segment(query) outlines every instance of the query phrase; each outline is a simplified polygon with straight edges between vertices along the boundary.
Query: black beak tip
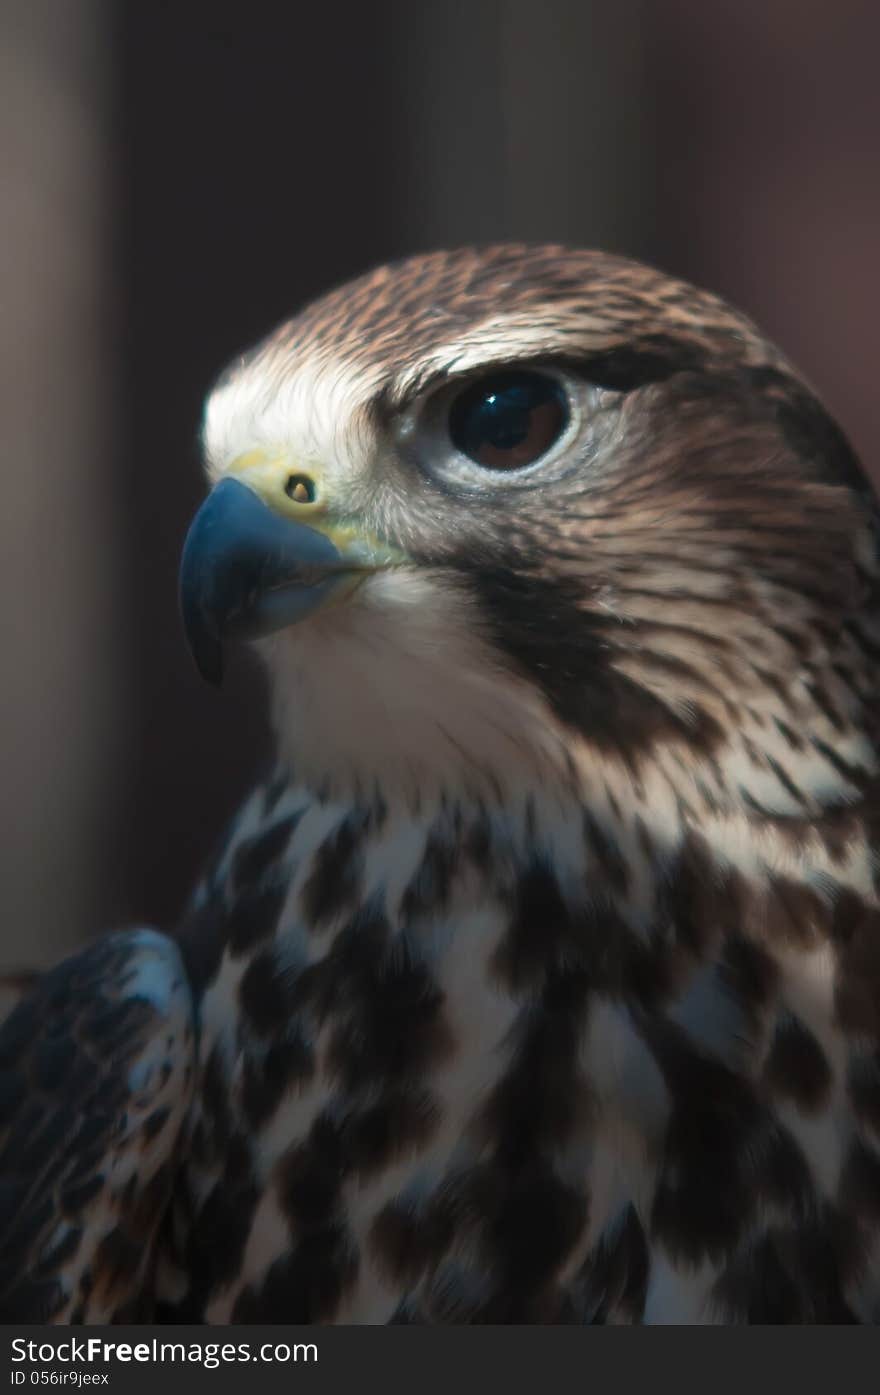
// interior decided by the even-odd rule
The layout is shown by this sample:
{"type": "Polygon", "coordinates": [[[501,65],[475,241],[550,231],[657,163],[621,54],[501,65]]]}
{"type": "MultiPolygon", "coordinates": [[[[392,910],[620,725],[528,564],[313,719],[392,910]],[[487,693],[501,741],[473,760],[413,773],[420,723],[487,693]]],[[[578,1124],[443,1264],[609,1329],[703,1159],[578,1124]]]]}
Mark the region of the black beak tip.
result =
{"type": "Polygon", "coordinates": [[[223,643],[214,637],[205,637],[199,645],[191,644],[191,649],[196,666],[201,678],[213,686],[218,688],[222,686],[224,672],[223,643]]]}
{"type": "Polygon", "coordinates": [[[199,674],[206,681],[216,687],[221,686],[224,672],[223,642],[212,625],[197,606],[181,587],[180,606],[186,643],[199,674]]]}
{"type": "Polygon", "coordinates": [[[179,605],[186,643],[197,670],[203,679],[218,688],[222,683],[224,668],[223,643],[216,627],[205,612],[198,586],[194,584],[192,577],[185,572],[180,580],[179,605]]]}
{"type": "Polygon", "coordinates": [[[185,569],[181,576],[179,590],[179,607],[186,643],[200,676],[214,686],[220,686],[223,678],[223,643],[217,627],[207,613],[200,585],[189,570],[185,569]]]}
{"type": "Polygon", "coordinates": [[[235,481],[227,481],[207,498],[192,521],[183,545],[179,578],[179,606],[186,642],[198,672],[205,681],[216,687],[222,684],[224,668],[223,642],[216,602],[215,551],[234,515],[239,494],[247,501],[250,492],[235,481]]]}

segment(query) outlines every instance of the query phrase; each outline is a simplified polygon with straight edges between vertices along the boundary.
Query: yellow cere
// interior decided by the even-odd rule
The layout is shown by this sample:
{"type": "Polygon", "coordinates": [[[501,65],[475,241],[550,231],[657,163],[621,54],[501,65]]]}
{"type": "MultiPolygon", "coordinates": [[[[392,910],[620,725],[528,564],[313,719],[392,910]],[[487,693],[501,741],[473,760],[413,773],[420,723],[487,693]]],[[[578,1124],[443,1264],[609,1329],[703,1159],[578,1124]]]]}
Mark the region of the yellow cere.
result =
{"type": "Polygon", "coordinates": [[[311,522],[327,512],[327,503],[323,496],[321,473],[312,463],[304,467],[293,461],[285,454],[256,449],[235,458],[226,476],[235,478],[253,490],[276,513],[303,521],[311,522]],[[309,479],[314,484],[314,498],[310,500],[294,499],[287,491],[287,483],[292,475],[309,479]]]}

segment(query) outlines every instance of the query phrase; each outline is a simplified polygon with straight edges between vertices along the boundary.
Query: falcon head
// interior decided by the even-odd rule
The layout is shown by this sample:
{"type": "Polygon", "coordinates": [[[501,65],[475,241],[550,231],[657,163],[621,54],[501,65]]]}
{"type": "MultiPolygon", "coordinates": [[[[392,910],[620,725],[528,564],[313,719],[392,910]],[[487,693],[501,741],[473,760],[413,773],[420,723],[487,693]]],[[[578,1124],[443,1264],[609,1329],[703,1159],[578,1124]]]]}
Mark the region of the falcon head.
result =
{"type": "Polygon", "coordinates": [[[779,733],[815,717],[836,741],[846,725],[848,762],[866,759],[856,696],[833,678],[834,644],[864,600],[874,557],[863,479],[847,443],[812,393],[750,321],[711,295],[626,259],[556,247],[505,246],[418,256],[374,271],[313,303],[229,369],[206,403],[204,449],[211,492],[193,523],[184,550],[180,593],[189,642],[204,676],[219,681],[227,638],[254,637],[269,667],[281,747],[301,777],[324,789],[419,791],[457,781],[485,799],[581,786],[621,771],[635,784],[660,767],[684,797],[783,810],[845,784],[840,761],[823,764],[813,749],[800,777],[772,770],[779,733]],[[774,732],[752,770],[741,740],[746,727],[774,732]]]}

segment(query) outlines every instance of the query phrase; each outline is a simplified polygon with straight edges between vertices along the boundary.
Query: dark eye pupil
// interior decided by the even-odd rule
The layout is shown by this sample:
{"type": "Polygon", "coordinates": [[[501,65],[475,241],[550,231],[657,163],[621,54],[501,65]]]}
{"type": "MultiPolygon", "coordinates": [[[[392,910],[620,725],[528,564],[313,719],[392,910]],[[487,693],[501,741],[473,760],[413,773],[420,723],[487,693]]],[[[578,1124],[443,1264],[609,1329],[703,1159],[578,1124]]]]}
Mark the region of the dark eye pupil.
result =
{"type": "Polygon", "coordinates": [[[566,397],[560,385],[544,374],[522,371],[513,371],[485,378],[465,390],[452,405],[449,422],[451,439],[457,449],[479,464],[492,469],[515,469],[532,463],[543,455],[561,435],[567,424],[569,415],[566,397]]]}

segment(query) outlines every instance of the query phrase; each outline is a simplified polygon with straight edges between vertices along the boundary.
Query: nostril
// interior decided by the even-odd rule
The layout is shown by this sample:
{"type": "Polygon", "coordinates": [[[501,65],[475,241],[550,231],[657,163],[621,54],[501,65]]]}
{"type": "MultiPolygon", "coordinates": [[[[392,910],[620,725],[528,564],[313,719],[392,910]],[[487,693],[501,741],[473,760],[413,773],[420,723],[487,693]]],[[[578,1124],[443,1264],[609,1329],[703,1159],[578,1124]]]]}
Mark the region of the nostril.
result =
{"type": "Polygon", "coordinates": [[[316,493],[314,482],[307,476],[303,474],[293,474],[288,477],[285,487],[285,491],[289,498],[299,503],[311,503],[315,501],[316,493]]]}

